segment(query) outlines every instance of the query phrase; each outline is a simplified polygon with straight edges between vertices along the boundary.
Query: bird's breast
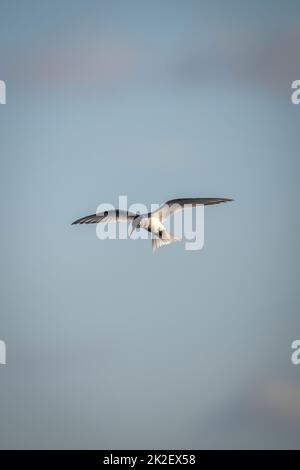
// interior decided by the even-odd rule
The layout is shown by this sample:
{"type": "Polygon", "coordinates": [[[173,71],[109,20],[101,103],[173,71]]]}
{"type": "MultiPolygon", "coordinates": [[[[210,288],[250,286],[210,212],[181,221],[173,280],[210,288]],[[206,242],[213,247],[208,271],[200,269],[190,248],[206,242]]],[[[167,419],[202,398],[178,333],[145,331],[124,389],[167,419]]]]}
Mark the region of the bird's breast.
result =
{"type": "Polygon", "coordinates": [[[153,232],[155,234],[159,233],[160,231],[164,231],[165,229],[164,225],[156,218],[154,217],[148,217],[141,220],[140,226],[146,230],[153,232]]]}

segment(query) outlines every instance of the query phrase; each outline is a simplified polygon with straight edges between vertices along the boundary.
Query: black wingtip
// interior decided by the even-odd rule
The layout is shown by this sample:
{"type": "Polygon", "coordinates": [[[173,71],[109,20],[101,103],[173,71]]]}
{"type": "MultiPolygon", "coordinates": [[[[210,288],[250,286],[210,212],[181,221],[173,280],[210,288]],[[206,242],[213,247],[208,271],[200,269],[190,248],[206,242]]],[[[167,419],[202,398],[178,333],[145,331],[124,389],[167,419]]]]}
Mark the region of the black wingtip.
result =
{"type": "Polygon", "coordinates": [[[75,225],[79,224],[81,219],[78,219],[74,221],[69,225],[73,226],[71,225],[75,225]]]}

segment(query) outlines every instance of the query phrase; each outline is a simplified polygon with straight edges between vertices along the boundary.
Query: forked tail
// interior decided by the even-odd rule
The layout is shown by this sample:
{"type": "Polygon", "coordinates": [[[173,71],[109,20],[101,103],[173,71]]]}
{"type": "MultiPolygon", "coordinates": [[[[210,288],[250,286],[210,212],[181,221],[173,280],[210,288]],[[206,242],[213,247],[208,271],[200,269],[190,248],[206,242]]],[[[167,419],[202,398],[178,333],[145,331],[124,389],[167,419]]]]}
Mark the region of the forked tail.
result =
{"type": "Polygon", "coordinates": [[[172,243],[177,241],[181,241],[182,239],[181,237],[175,236],[169,234],[169,236],[167,237],[153,237],[152,240],[152,246],[153,252],[157,251],[155,250],[163,246],[168,245],[172,243]]]}

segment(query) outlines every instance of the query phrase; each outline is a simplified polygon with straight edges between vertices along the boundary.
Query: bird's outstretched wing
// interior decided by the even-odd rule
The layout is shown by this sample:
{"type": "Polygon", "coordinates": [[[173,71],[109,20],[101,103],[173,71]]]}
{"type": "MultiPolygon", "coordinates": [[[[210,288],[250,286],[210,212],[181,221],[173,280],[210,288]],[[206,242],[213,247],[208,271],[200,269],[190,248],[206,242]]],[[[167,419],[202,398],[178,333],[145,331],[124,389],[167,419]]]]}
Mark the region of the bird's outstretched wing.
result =
{"type": "Polygon", "coordinates": [[[200,205],[212,205],[226,202],[233,201],[232,199],[224,198],[184,198],[182,199],[176,199],[170,200],[165,203],[158,209],[151,214],[152,217],[155,217],[162,221],[176,212],[182,210],[186,207],[194,207],[200,205]]]}
{"type": "Polygon", "coordinates": [[[127,211],[116,209],[118,210],[111,210],[96,214],[93,214],[76,220],[70,225],[81,224],[88,224],[104,222],[113,222],[126,221],[130,222],[138,215],[127,211]]]}

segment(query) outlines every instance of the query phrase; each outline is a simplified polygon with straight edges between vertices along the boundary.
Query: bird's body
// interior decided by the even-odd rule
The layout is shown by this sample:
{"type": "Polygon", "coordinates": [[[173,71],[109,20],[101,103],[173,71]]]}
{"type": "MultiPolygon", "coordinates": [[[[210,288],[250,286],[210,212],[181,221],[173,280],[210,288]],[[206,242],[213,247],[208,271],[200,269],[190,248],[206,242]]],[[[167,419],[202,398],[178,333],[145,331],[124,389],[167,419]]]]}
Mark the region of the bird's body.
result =
{"type": "Polygon", "coordinates": [[[132,223],[132,232],[137,229],[142,229],[146,230],[152,234],[152,243],[153,251],[160,247],[171,243],[175,241],[179,241],[182,239],[169,233],[163,223],[164,220],[178,211],[182,210],[186,207],[194,207],[200,205],[209,205],[218,204],[224,202],[232,201],[232,199],[218,198],[187,198],[183,199],[175,199],[167,202],[151,213],[143,214],[142,215],[117,209],[117,210],[106,211],[98,214],[94,214],[78,219],[71,224],[88,224],[93,223],[126,221],[132,223]]]}
{"type": "Polygon", "coordinates": [[[155,217],[148,214],[147,215],[143,215],[138,219],[139,221],[139,228],[141,228],[146,230],[159,237],[159,233],[165,231],[165,226],[161,223],[159,219],[155,217]]]}
{"type": "MultiPolygon", "coordinates": [[[[152,214],[149,214],[140,216],[137,220],[138,222],[137,228],[145,229],[153,235],[152,240],[152,245],[153,251],[160,247],[171,243],[175,241],[180,241],[181,239],[180,237],[176,237],[170,234],[165,227],[158,217],[152,214]]],[[[135,229],[134,226],[132,231],[135,229]]]]}

